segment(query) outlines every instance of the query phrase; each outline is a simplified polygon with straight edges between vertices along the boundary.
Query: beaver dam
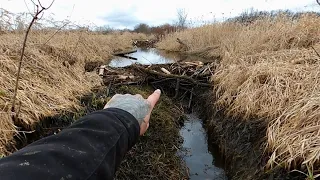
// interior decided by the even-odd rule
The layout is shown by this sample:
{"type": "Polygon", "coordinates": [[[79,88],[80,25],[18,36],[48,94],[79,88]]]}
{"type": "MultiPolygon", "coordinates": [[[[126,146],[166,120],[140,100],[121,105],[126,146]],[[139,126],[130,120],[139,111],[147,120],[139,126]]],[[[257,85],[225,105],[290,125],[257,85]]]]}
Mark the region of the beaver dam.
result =
{"type": "MultiPolygon", "coordinates": [[[[175,164],[175,169],[182,171],[182,175],[179,179],[187,178],[194,179],[227,179],[226,175],[223,169],[223,161],[218,149],[212,143],[208,143],[208,138],[202,120],[197,117],[194,106],[198,98],[199,94],[203,93],[209,90],[211,86],[208,82],[210,78],[214,65],[213,63],[193,62],[186,61],[182,62],[176,59],[168,57],[154,49],[140,49],[121,55],[117,54],[120,58],[113,59],[108,66],[101,66],[98,70],[99,74],[103,77],[104,84],[108,87],[128,85],[128,89],[139,86],[148,86],[154,89],[160,88],[164,95],[171,98],[174,106],[169,109],[176,109],[174,114],[180,114],[177,129],[180,129],[180,133],[176,135],[180,142],[174,145],[175,156],[180,158],[180,164],[175,164]]],[[[169,139],[174,137],[164,135],[162,141],[165,145],[170,141],[169,139]]],[[[160,178],[159,175],[155,174],[155,178],[160,178]]],[[[168,127],[156,127],[166,129],[168,127]]],[[[168,115],[166,111],[163,113],[168,115]]]]}

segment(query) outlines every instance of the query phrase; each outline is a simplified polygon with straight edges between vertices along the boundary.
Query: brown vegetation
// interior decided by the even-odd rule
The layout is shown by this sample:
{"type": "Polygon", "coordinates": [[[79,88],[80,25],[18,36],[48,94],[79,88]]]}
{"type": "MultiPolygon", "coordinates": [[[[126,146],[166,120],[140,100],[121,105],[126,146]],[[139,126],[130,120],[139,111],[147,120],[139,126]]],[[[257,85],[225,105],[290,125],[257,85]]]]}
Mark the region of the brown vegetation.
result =
{"type": "MultiPolygon", "coordinates": [[[[227,117],[232,117],[246,123],[257,119],[264,120],[268,125],[265,140],[267,161],[264,165],[268,170],[277,167],[284,167],[289,170],[299,169],[314,175],[319,174],[320,162],[320,110],[319,105],[320,85],[319,80],[320,58],[314,50],[320,51],[320,18],[315,15],[302,15],[298,18],[293,20],[289,17],[280,15],[272,18],[261,18],[249,24],[244,24],[233,22],[220,23],[187,30],[169,35],[166,39],[157,44],[159,48],[169,51],[184,51],[176,40],[178,38],[189,46],[185,53],[197,54],[218,62],[218,66],[212,78],[215,97],[214,107],[216,111],[223,111],[227,117]]],[[[264,149],[263,142],[260,149],[264,149]]]]}
{"type": "Polygon", "coordinates": [[[85,72],[85,64],[89,62],[105,62],[111,59],[113,52],[130,48],[132,43],[132,39],[145,38],[145,35],[133,33],[114,33],[106,35],[97,34],[86,31],[60,32],[52,37],[55,32],[42,30],[31,32],[27,45],[18,88],[16,109],[19,111],[19,122],[13,122],[10,114],[11,100],[13,94],[14,86],[23,37],[23,33],[11,32],[7,32],[0,35],[0,117],[1,121],[0,128],[0,153],[5,154],[9,153],[6,147],[9,143],[12,143],[13,137],[19,130],[32,130],[34,124],[44,117],[53,115],[63,111],[72,111],[79,108],[79,97],[89,92],[93,86],[100,85],[101,79],[94,73],[85,72]]]}

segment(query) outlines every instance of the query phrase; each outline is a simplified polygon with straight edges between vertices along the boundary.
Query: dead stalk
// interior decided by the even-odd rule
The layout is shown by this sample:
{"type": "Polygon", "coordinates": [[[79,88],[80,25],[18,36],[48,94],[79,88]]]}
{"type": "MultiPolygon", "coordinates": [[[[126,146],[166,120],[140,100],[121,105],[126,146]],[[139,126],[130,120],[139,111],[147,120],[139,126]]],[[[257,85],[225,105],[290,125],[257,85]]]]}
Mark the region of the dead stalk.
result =
{"type": "Polygon", "coordinates": [[[320,57],[320,55],[313,46],[311,46],[313,50],[314,50],[318,57],[320,57]]]}
{"type": "Polygon", "coordinates": [[[65,27],[69,24],[70,24],[70,21],[68,21],[65,23],[54,32],[46,41],[43,45],[45,45],[59,32],[65,27]]]}

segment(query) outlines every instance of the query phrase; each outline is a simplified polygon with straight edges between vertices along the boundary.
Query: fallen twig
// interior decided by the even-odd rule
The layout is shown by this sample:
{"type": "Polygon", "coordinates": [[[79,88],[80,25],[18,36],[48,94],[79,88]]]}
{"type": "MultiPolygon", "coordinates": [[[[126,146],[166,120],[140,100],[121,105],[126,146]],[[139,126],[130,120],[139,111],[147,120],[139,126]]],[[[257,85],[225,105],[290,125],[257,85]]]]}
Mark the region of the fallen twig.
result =
{"type": "Polygon", "coordinates": [[[177,78],[175,90],[175,94],[174,98],[175,100],[178,96],[179,92],[180,81],[180,78],[177,78]]]}
{"type": "Polygon", "coordinates": [[[191,107],[191,105],[193,97],[193,89],[192,87],[190,94],[189,102],[188,105],[188,109],[192,108],[191,107]]]}
{"type": "Polygon", "coordinates": [[[153,83],[155,83],[153,84],[164,82],[165,81],[174,80],[177,78],[166,78],[156,81],[150,82],[153,83]]]}
{"type": "Polygon", "coordinates": [[[311,46],[313,50],[314,50],[318,57],[320,57],[320,55],[313,46],[311,46]]]}
{"type": "Polygon", "coordinates": [[[137,50],[130,50],[128,51],[124,51],[116,53],[113,53],[114,56],[117,56],[129,54],[137,52],[137,50]]]}
{"type": "Polygon", "coordinates": [[[137,58],[125,55],[118,55],[116,56],[121,57],[134,60],[139,60],[137,58]]]}
{"type": "Polygon", "coordinates": [[[43,45],[46,45],[54,36],[66,26],[71,23],[69,22],[71,21],[68,21],[66,22],[60,27],[47,39],[43,45]]]}
{"type": "Polygon", "coordinates": [[[172,78],[176,78],[185,79],[191,82],[196,85],[200,86],[211,87],[211,84],[206,83],[202,83],[188,76],[184,75],[168,74],[158,72],[144,68],[136,65],[131,65],[136,69],[142,71],[146,73],[152,74],[165,77],[172,78]]]}
{"type": "Polygon", "coordinates": [[[101,65],[99,69],[99,76],[103,76],[104,74],[104,70],[105,72],[106,65],[101,65]]]}
{"type": "Polygon", "coordinates": [[[164,68],[160,68],[162,72],[164,72],[166,74],[171,74],[171,72],[164,68]]]}

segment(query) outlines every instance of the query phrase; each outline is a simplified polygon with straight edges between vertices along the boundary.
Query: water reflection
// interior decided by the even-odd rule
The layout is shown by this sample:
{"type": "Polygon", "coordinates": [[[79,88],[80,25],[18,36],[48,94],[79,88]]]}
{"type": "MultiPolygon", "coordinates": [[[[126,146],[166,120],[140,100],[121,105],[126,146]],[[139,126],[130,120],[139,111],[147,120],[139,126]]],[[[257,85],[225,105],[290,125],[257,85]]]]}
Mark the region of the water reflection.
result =
{"type": "Polygon", "coordinates": [[[215,166],[215,157],[220,154],[213,154],[208,150],[207,137],[201,121],[198,117],[193,114],[189,114],[191,115],[187,115],[187,119],[184,124],[183,128],[180,130],[180,134],[183,138],[184,141],[182,145],[183,149],[182,154],[187,166],[189,168],[190,180],[207,180],[211,179],[218,180],[226,180],[227,178],[222,168],[215,166]]]}
{"type": "Polygon", "coordinates": [[[112,60],[109,64],[109,66],[114,67],[123,67],[128,66],[134,63],[147,65],[158,64],[163,64],[174,63],[175,61],[174,59],[168,58],[165,57],[159,54],[159,51],[153,48],[149,49],[138,49],[137,52],[127,55],[133,57],[134,57],[138,59],[139,60],[132,60],[125,58],[118,57],[112,60]]]}

